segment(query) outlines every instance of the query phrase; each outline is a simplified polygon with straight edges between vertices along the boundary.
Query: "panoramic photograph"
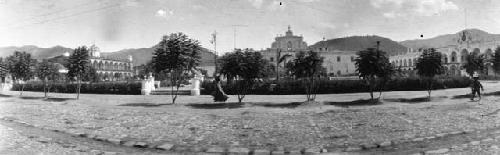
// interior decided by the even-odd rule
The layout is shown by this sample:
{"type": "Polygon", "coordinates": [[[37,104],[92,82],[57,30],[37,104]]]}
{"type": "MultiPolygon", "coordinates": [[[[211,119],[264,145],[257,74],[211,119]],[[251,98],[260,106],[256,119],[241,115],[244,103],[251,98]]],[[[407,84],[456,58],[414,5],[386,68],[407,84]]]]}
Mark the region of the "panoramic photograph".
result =
{"type": "Polygon", "coordinates": [[[130,155],[178,154],[183,155],[363,155],[379,154],[398,155],[463,154],[467,155],[500,154],[500,1],[493,0],[224,0],[0,0],[0,155],[130,155]]]}

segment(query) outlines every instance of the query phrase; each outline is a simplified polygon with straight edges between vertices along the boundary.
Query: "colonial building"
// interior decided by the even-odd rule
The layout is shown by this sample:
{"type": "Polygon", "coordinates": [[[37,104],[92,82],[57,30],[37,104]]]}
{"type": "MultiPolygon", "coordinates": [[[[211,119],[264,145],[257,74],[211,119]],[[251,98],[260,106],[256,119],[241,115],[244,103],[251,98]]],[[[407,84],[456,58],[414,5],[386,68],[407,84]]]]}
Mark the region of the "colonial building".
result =
{"type": "MultiPolygon", "coordinates": [[[[442,54],[442,61],[445,68],[446,74],[451,75],[459,75],[466,76],[466,72],[463,66],[466,62],[466,57],[468,54],[475,53],[484,56],[486,62],[490,62],[487,60],[491,60],[493,56],[493,51],[496,47],[500,45],[500,39],[494,37],[482,38],[476,35],[471,34],[468,30],[464,30],[456,35],[456,42],[457,43],[441,47],[436,47],[435,49],[442,54]]],[[[400,67],[405,70],[414,70],[416,65],[416,61],[421,54],[423,50],[421,49],[415,50],[411,49],[406,52],[400,53],[396,55],[391,56],[390,60],[396,67],[400,67]]],[[[495,75],[491,63],[485,63],[486,71],[481,74],[487,75],[495,75]]]]}
{"type": "MultiPolygon", "coordinates": [[[[287,55],[295,56],[295,53],[300,51],[304,51],[308,49],[307,44],[307,43],[303,41],[303,37],[294,35],[292,31],[290,26],[288,26],[288,31],[286,31],[284,35],[279,34],[276,38],[275,36],[275,41],[271,44],[271,48],[261,51],[261,53],[265,59],[269,60],[271,63],[276,65],[276,61],[278,61],[278,55],[282,56],[287,55]]],[[[291,60],[291,58],[286,59],[283,63],[279,65],[283,67],[285,63],[291,60]]]]}
{"type": "Polygon", "coordinates": [[[278,56],[290,55],[293,57],[290,57],[280,64],[280,67],[283,67],[286,62],[291,61],[297,52],[311,50],[318,52],[321,57],[324,57],[323,67],[326,69],[328,75],[341,76],[356,74],[354,60],[356,56],[356,51],[343,51],[332,48],[327,47],[327,46],[315,48],[311,48],[307,46],[307,43],[303,41],[303,37],[294,35],[292,31],[290,26],[288,26],[288,29],[285,33],[285,35],[278,35],[275,39],[275,41],[271,44],[271,48],[261,51],[262,54],[265,59],[269,60],[272,64],[276,65],[276,61],[279,59],[278,56]]]}
{"type": "MultiPolygon", "coordinates": [[[[96,70],[99,80],[104,81],[118,81],[133,77],[134,76],[134,72],[132,60],[132,55],[127,58],[122,58],[106,56],[101,55],[101,53],[98,47],[93,45],[89,47],[90,65],[92,67],[96,70]]],[[[47,61],[63,65],[66,63],[70,55],[68,51],[62,55],[52,58],[47,61]]],[[[67,68],[61,68],[60,71],[62,73],[67,73],[67,68]]]]}
{"type": "Polygon", "coordinates": [[[123,58],[113,57],[102,56],[100,51],[98,47],[94,45],[93,45],[89,47],[90,57],[90,64],[95,70],[96,68],[97,73],[101,80],[107,81],[111,81],[124,80],[127,78],[133,77],[134,73],[133,65],[132,60],[133,60],[132,56],[129,55],[127,59],[123,58]]]}

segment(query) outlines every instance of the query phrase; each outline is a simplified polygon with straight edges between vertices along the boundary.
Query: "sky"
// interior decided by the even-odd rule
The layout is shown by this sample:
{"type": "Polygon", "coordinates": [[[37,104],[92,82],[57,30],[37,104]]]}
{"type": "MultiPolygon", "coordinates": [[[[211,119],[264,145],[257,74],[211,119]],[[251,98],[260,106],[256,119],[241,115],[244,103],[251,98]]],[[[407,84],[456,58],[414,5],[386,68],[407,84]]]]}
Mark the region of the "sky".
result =
{"type": "Polygon", "coordinates": [[[307,43],[311,45],[325,38],[330,39],[349,36],[370,35],[378,35],[397,41],[425,38],[429,38],[444,34],[452,34],[467,28],[477,28],[492,33],[500,34],[500,1],[496,0],[281,0],[124,0],[0,0],[0,46],[11,46],[34,45],[41,47],[50,47],[58,45],[73,48],[84,45],[88,46],[95,43],[104,52],[111,52],[129,48],[139,48],[150,47],[158,43],[163,35],[167,35],[171,33],[182,32],[194,39],[199,40],[202,46],[209,49],[215,49],[210,42],[211,34],[217,31],[217,52],[222,53],[230,51],[234,48],[247,48],[262,49],[269,48],[278,34],[284,34],[289,24],[295,35],[302,35],[307,43]]]}

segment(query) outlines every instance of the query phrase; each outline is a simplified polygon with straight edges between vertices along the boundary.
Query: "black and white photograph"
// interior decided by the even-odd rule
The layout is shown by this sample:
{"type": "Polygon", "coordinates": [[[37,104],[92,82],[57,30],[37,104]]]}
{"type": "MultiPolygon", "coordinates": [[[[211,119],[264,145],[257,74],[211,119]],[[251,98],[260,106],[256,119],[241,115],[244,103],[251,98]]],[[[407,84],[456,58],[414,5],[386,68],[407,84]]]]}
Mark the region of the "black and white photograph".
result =
{"type": "Polygon", "coordinates": [[[500,155],[500,1],[496,0],[0,0],[0,155],[289,155],[500,155]]]}

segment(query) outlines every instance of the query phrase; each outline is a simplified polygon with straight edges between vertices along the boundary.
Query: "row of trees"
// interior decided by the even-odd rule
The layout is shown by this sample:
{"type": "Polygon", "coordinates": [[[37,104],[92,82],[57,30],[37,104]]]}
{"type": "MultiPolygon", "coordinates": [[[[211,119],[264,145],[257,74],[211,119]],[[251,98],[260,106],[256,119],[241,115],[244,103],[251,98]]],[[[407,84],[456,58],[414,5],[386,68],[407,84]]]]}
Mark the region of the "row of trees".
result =
{"type": "MultiPolygon", "coordinates": [[[[46,60],[39,62],[35,59],[32,58],[30,53],[18,51],[15,51],[13,55],[8,56],[5,60],[1,59],[0,63],[2,63],[7,69],[13,80],[16,84],[21,84],[20,91],[20,95],[22,96],[24,88],[24,84],[28,81],[36,77],[43,82],[44,90],[44,96],[48,98],[49,87],[50,89],[50,84],[63,79],[64,78],[59,71],[61,68],[55,63],[50,62],[46,60]]],[[[95,81],[97,77],[97,73],[95,69],[90,66],[89,61],[89,55],[87,47],[83,46],[75,49],[74,51],[67,61],[63,65],[68,69],[68,73],[66,75],[67,79],[72,80],[70,81],[76,80],[78,85],[77,88],[77,99],[79,99],[81,84],[82,80],[85,81],[95,81]]]]}
{"type": "MultiPolygon", "coordinates": [[[[190,39],[184,34],[180,33],[175,33],[163,37],[156,48],[150,65],[150,70],[154,70],[156,75],[169,75],[172,86],[172,92],[177,92],[182,82],[188,77],[190,72],[199,64],[199,58],[200,46],[198,41],[190,39]]],[[[246,49],[244,50],[238,49],[233,52],[224,54],[219,60],[219,74],[225,76],[229,82],[236,84],[238,102],[242,102],[249,89],[251,89],[257,81],[270,75],[275,71],[278,77],[279,71],[272,65],[258,52],[246,49]]],[[[358,52],[358,56],[355,60],[356,70],[361,78],[367,83],[371,99],[374,99],[373,91],[379,91],[379,99],[382,94],[384,87],[389,80],[395,76],[396,70],[390,63],[386,53],[376,48],[369,48],[358,52]]],[[[316,52],[310,51],[303,51],[297,53],[293,60],[285,64],[286,71],[292,78],[301,80],[306,91],[306,97],[307,101],[314,101],[319,79],[322,74],[325,74],[325,70],[322,66],[323,60],[316,52]]],[[[428,98],[431,96],[433,78],[437,75],[444,73],[443,63],[441,60],[441,54],[434,49],[425,49],[419,58],[416,67],[418,75],[428,82],[428,98]]],[[[469,74],[482,69],[484,65],[482,56],[472,54],[467,57],[467,63],[463,66],[469,74]]],[[[500,46],[495,52],[495,62],[500,62],[500,46]]],[[[278,66],[282,63],[284,59],[291,56],[284,56],[275,64],[278,66]]],[[[176,93],[172,93],[172,103],[174,103],[177,97],[176,93]]],[[[496,71],[500,69],[500,65],[494,62],[496,71]]]]}

